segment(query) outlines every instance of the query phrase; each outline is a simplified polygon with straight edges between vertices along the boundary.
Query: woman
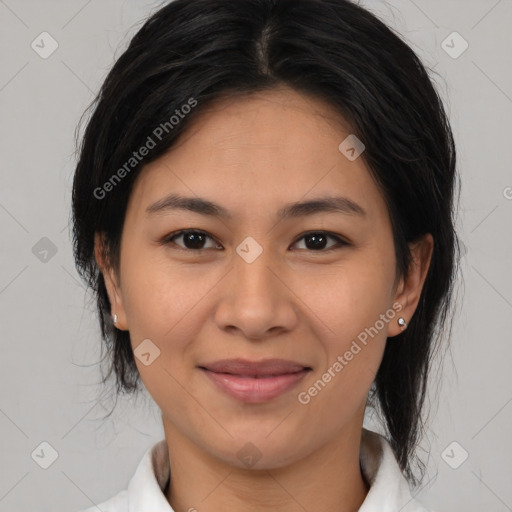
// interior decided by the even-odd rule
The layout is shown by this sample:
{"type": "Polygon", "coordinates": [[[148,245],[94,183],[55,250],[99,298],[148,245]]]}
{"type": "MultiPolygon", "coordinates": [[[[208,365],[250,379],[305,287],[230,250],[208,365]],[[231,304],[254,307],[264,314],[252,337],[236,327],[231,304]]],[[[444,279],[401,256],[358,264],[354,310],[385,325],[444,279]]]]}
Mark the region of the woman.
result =
{"type": "Polygon", "coordinates": [[[110,361],[118,392],[136,392],[142,383],[161,409],[165,439],[148,449],[127,488],[98,506],[103,511],[176,511],[425,511],[411,495],[408,484],[417,484],[414,452],[423,431],[422,411],[431,359],[450,316],[457,258],[453,200],[457,176],[454,140],[444,108],[423,64],[405,42],[368,11],[348,0],[176,0],[161,8],[141,28],[105,79],[83,138],[73,188],[74,246],[77,268],[96,295],[102,332],[110,361]],[[387,437],[362,428],[367,406],[379,412],[387,437]]]}

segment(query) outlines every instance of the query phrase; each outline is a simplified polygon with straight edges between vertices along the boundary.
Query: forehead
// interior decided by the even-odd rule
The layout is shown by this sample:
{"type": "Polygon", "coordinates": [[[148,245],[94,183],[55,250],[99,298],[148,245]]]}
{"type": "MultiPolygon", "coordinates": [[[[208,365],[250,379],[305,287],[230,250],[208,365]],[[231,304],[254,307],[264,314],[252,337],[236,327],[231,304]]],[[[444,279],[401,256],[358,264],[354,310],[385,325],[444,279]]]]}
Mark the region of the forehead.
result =
{"type": "Polygon", "coordinates": [[[238,218],[277,209],[285,203],[336,194],[346,196],[358,203],[373,216],[382,215],[386,210],[383,199],[362,158],[351,161],[340,151],[339,146],[352,132],[349,124],[327,102],[284,88],[220,100],[205,108],[189,125],[175,145],[164,155],[143,168],[133,187],[129,208],[143,211],[150,204],[173,192],[183,195],[205,197],[220,203],[238,218]]]}
{"type": "Polygon", "coordinates": [[[200,115],[188,128],[182,136],[175,149],[182,145],[186,145],[189,138],[194,138],[192,144],[203,144],[208,148],[216,150],[216,156],[223,156],[228,159],[231,152],[239,152],[242,157],[252,152],[271,157],[286,155],[290,157],[302,153],[321,152],[323,146],[330,145],[344,133],[348,135],[351,131],[350,126],[330,105],[322,100],[301,94],[290,88],[282,86],[273,90],[252,93],[247,95],[223,98],[204,108],[200,115]]]}

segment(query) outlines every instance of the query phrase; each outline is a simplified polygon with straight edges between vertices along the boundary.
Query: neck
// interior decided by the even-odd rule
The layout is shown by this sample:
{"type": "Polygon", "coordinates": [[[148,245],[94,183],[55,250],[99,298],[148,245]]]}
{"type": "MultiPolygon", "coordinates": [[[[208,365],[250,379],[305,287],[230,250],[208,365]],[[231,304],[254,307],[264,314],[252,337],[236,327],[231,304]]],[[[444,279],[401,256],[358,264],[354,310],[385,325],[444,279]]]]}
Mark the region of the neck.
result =
{"type": "Polygon", "coordinates": [[[359,509],[369,489],[360,468],[359,457],[362,425],[351,426],[345,429],[330,443],[320,447],[308,456],[289,465],[262,469],[242,469],[226,463],[202,450],[164,421],[164,425],[171,467],[170,484],[166,490],[166,497],[176,512],[215,512],[228,509],[232,512],[260,512],[270,510],[277,512],[310,512],[332,510],[339,512],[355,512],[359,509]]]}

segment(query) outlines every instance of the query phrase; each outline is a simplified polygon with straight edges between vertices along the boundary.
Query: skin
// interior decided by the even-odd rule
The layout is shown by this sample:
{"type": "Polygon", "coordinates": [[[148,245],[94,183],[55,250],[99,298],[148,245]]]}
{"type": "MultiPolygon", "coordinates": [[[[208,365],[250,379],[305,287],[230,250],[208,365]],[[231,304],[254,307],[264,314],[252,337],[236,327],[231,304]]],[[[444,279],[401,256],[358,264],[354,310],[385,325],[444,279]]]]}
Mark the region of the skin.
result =
{"type": "Polygon", "coordinates": [[[161,410],[172,475],[166,497],[176,512],[184,512],[193,507],[199,511],[358,511],[369,489],[359,467],[359,450],[367,395],[386,347],[403,328],[396,323],[400,315],[409,322],[418,304],[434,245],[430,233],[411,247],[415,261],[406,279],[398,279],[390,220],[385,203],[361,156],[351,162],[337,148],[352,130],[326,103],[283,87],[272,91],[223,100],[199,115],[171,151],[146,166],[136,180],[130,197],[122,238],[119,274],[102,261],[99,235],[96,240],[96,258],[105,278],[113,312],[118,315],[117,328],[129,330],[133,349],[148,337],[160,350],[160,356],[147,366],[135,358],[143,383],[161,410]],[[257,360],[280,358],[296,361],[313,368],[296,387],[263,404],[245,404],[221,392],[196,367],[201,363],[236,357],[257,360]],[[376,322],[396,302],[403,309],[306,405],[299,403],[296,395],[312,386],[362,332],[376,322]],[[344,213],[321,213],[277,221],[276,213],[284,204],[329,195],[344,195],[365,208],[367,217],[344,213]],[[222,219],[180,210],[148,215],[146,207],[170,193],[204,197],[230,210],[232,219],[222,219]],[[209,235],[200,252],[182,236],[164,245],[161,240],[179,229],[199,229],[209,235]],[[249,265],[235,250],[247,236],[254,238],[264,251],[249,265]],[[332,238],[319,250],[303,236],[306,231],[328,231],[350,243],[341,246],[332,238]],[[236,454],[249,441],[262,456],[253,467],[247,467],[236,454]]]}

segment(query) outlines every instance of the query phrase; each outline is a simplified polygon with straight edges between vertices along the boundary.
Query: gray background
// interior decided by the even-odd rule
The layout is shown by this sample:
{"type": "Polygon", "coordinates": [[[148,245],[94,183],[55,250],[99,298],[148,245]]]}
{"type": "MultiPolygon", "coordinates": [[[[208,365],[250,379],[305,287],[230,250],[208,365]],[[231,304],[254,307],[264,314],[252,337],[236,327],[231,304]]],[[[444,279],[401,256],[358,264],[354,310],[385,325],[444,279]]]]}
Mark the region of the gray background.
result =
{"type": "MultiPolygon", "coordinates": [[[[93,305],[74,268],[68,223],[74,156],[74,131],[79,119],[113,63],[147,15],[160,4],[156,2],[80,0],[56,1],[0,0],[0,222],[1,240],[0,263],[0,433],[0,511],[35,511],[70,512],[107,499],[126,486],[145,450],[163,436],[158,408],[146,397],[119,400],[114,414],[103,421],[112,404],[99,384],[100,339],[93,305]],[[30,45],[46,30],[60,45],[53,54],[44,60],[30,45]],[[48,469],[41,468],[30,455],[46,440],[59,455],[48,469]]],[[[512,112],[512,1],[396,0],[386,2],[368,0],[362,3],[406,37],[415,50],[442,77],[435,80],[445,101],[455,133],[462,190],[458,228],[465,245],[459,295],[451,349],[439,370],[443,385],[432,387],[432,426],[419,454],[431,453],[423,486],[416,491],[419,499],[440,512],[512,511],[512,393],[510,363],[512,356],[512,257],[512,177],[509,160],[512,112]],[[442,48],[443,41],[455,30],[470,44],[466,51],[455,59],[442,48]],[[465,451],[470,455],[457,469],[465,451]]],[[[460,41],[454,41],[454,51],[461,49],[460,41]]]]}

